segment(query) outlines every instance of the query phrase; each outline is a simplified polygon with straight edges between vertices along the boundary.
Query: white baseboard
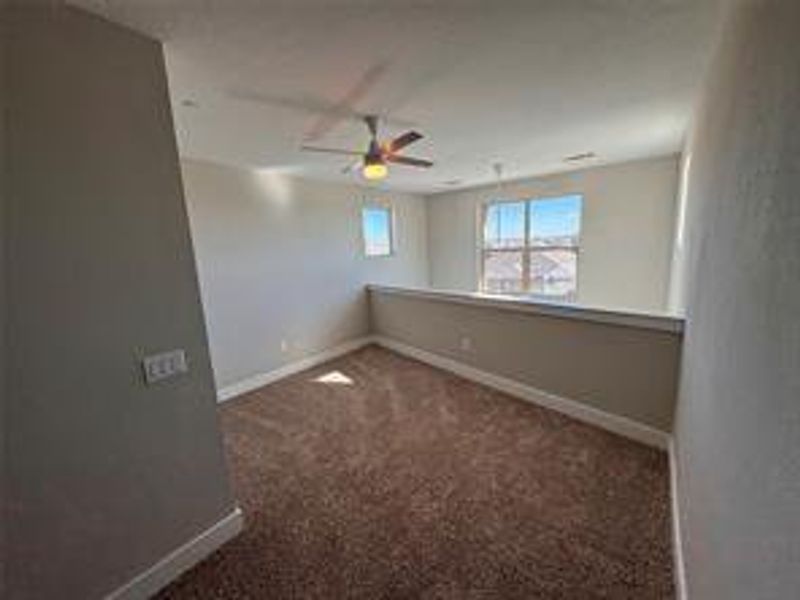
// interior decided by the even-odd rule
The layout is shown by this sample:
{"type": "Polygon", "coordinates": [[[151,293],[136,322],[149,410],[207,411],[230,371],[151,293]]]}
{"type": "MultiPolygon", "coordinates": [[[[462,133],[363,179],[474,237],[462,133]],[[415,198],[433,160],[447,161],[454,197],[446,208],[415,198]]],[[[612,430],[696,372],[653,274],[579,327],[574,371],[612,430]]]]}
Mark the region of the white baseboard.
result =
{"type": "Polygon", "coordinates": [[[577,401],[558,396],[508,378],[484,371],[453,359],[432,353],[383,336],[375,336],[372,341],[386,348],[408,356],[519,398],[561,413],[595,426],[660,449],[667,449],[671,436],[667,433],[624,417],[605,412],[577,401]]]}
{"type": "Polygon", "coordinates": [[[144,600],[152,596],[183,573],[198,563],[241,532],[243,525],[242,511],[238,507],[225,517],[193,539],[178,548],[124,585],[107,596],[105,600],[144,600]]]}
{"type": "Polygon", "coordinates": [[[268,372],[258,374],[233,384],[219,389],[217,393],[217,401],[221,402],[259,388],[302,371],[306,370],[372,343],[374,339],[370,336],[365,336],[341,344],[321,352],[306,357],[268,372]]]}
{"type": "Polygon", "coordinates": [[[673,537],[673,551],[674,563],[676,600],[688,600],[688,593],[686,580],[685,565],[683,551],[683,540],[681,530],[681,520],[680,507],[678,497],[678,483],[677,460],[674,439],[670,441],[669,448],[670,488],[673,537]]]}

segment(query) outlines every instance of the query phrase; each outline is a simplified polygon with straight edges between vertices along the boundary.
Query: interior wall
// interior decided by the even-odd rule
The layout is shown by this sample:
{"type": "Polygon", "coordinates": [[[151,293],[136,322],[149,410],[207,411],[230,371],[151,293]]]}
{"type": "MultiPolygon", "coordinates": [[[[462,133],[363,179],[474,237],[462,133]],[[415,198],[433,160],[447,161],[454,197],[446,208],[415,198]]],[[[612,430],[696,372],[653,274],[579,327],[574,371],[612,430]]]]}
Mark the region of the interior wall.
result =
{"type": "Polygon", "coordinates": [[[428,212],[431,283],[434,288],[474,292],[478,290],[480,206],[502,194],[503,198],[533,198],[579,193],[584,197],[581,231],[581,247],[578,265],[578,285],[577,304],[652,312],[664,312],[667,307],[678,174],[678,157],[669,156],[504,183],[499,193],[496,185],[429,196],[428,212]]]}
{"type": "Polygon", "coordinates": [[[7,277],[9,361],[8,466],[10,496],[8,582],[10,598],[101,598],[232,512],[234,501],[229,490],[216,413],[213,381],[183,197],[161,45],[138,34],[54,2],[12,9],[7,84],[10,193],[7,210],[7,277]],[[140,361],[145,354],[176,348],[186,349],[190,372],[152,386],[144,385],[140,361]]]}
{"type": "Polygon", "coordinates": [[[7,31],[6,0],[0,0],[0,597],[6,596],[5,578],[6,550],[6,523],[8,517],[6,513],[6,404],[7,400],[5,371],[6,367],[5,337],[6,317],[5,258],[6,231],[5,226],[5,210],[7,190],[6,157],[6,107],[8,91],[6,79],[6,55],[7,31]]]}
{"type": "Polygon", "coordinates": [[[614,415],[625,417],[665,432],[671,431],[682,337],[674,332],[523,312],[491,306],[466,305],[446,298],[428,298],[374,289],[370,292],[374,330],[376,334],[452,359],[614,415]]]}
{"type": "Polygon", "coordinates": [[[424,287],[428,285],[427,246],[424,199],[410,195],[380,192],[373,189],[307,180],[273,172],[244,169],[185,159],[183,173],[217,386],[221,389],[369,333],[369,317],[364,285],[370,282],[424,287]],[[364,203],[377,200],[390,202],[394,210],[396,249],[394,256],[368,258],[363,255],[360,210],[364,203]]]}
{"type": "Polygon", "coordinates": [[[689,598],[707,600],[780,600],[797,597],[800,586],[800,296],[800,38],[800,2],[777,0],[744,0],[735,2],[711,70],[709,81],[686,151],[688,157],[684,263],[678,271],[688,316],[676,425],[679,500],[689,598]]]}

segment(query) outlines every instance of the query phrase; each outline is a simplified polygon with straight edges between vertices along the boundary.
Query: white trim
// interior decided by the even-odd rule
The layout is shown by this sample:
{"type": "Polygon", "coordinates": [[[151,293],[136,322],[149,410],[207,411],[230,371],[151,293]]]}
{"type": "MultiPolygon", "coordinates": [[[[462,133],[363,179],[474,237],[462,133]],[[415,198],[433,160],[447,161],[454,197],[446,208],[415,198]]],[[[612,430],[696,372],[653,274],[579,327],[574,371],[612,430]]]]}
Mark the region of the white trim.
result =
{"type": "Polygon", "coordinates": [[[363,347],[373,341],[370,335],[343,343],[331,348],[290,363],[268,372],[258,374],[219,389],[217,393],[217,402],[222,402],[308,369],[363,347]]]}
{"type": "Polygon", "coordinates": [[[678,497],[678,483],[677,460],[674,438],[670,440],[669,451],[670,487],[673,536],[673,548],[675,579],[676,600],[688,600],[688,595],[683,548],[683,542],[681,526],[680,509],[680,505],[678,497]]]}
{"type": "Polygon", "coordinates": [[[567,304],[551,303],[535,299],[479,293],[398,287],[379,285],[367,285],[369,291],[446,302],[542,315],[546,316],[661,331],[679,335],[683,332],[684,319],[676,316],[612,310],[599,307],[591,307],[567,304]]]}
{"type": "Polygon", "coordinates": [[[461,376],[516,397],[564,414],[623,436],[660,449],[667,449],[671,435],[667,433],[624,417],[605,412],[575,400],[564,398],[505,377],[490,373],[449,358],[423,350],[383,336],[377,336],[373,339],[376,344],[461,376]]]}
{"type": "Polygon", "coordinates": [[[243,518],[241,509],[237,507],[229,514],[199,535],[170,553],[155,564],[135,577],[127,583],[106,596],[106,600],[143,600],[152,596],[161,589],[240,533],[243,527],[243,518]]]}

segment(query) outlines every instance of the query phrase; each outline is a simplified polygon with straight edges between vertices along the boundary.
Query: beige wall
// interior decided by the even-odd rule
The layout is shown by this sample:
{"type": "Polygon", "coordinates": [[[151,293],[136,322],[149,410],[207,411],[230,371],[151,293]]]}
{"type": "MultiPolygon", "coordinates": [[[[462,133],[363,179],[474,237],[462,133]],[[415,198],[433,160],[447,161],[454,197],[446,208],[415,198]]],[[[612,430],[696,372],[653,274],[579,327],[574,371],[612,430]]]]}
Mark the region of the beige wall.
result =
{"type": "Polygon", "coordinates": [[[478,368],[587,405],[615,415],[626,417],[664,431],[671,431],[680,348],[680,335],[669,332],[540,315],[485,306],[466,305],[444,299],[423,298],[373,289],[370,293],[374,333],[478,368]],[[471,340],[471,350],[463,350],[461,344],[463,336],[471,340]]]}
{"type": "MultiPolygon", "coordinates": [[[[579,193],[584,196],[579,265],[578,304],[657,312],[666,311],[667,303],[678,170],[678,157],[665,157],[511,182],[502,185],[503,198],[534,198],[579,193]]],[[[429,246],[432,288],[478,291],[479,206],[497,196],[497,186],[491,186],[431,196],[428,204],[429,246]]]]}
{"type": "Polygon", "coordinates": [[[690,167],[687,172],[684,262],[677,271],[688,318],[676,423],[678,486],[689,598],[696,600],[784,600],[797,597],[800,590],[800,322],[800,70],[800,3],[793,0],[737,0],[711,71],[709,82],[686,152],[690,167]]]}
{"type": "Polygon", "coordinates": [[[227,480],[216,413],[214,390],[182,191],[161,48],[156,42],[75,10],[26,6],[13,14],[8,87],[11,194],[7,206],[9,380],[8,445],[10,496],[8,581],[10,598],[101,598],[227,515],[234,506],[227,480]],[[186,349],[191,370],[187,375],[149,387],[144,385],[139,360],[147,353],[175,348],[186,349]]]}
{"type": "Polygon", "coordinates": [[[364,288],[365,283],[391,283],[426,287],[428,279],[424,199],[410,195],[380,192],[366,188],[311,181],[274,173],[242,169],[188,160],[182,166],[217,385],[220,389],[369,333],[369,317],[364,288]],[[395,213],[396,253],[392,257],[365,258],[362,251],[360,210],[364,203],[378,199],[391,202],[395,213]],[[285,351],[280,347],[283,339],[289,344],[285,351]]]}

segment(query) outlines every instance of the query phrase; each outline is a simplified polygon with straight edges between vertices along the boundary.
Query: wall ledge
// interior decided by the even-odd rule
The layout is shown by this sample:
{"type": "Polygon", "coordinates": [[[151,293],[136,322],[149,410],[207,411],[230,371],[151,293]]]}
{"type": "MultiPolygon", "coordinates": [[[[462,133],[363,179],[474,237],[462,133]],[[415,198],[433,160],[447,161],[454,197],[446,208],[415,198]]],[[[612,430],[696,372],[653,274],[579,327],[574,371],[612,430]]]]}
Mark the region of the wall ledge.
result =
{"type": "Polygon", "coordinates": [[[578,320],[613,325],[668,332],[680,336],[684,329],[684,318],[672,315],[612,310],[603,308],[553,303],[530,299],[488,294],[379,285],[368,285],[367,289],[372,292],[430,300],[446,302],[540,315],[556,318],[578,320]]]}

